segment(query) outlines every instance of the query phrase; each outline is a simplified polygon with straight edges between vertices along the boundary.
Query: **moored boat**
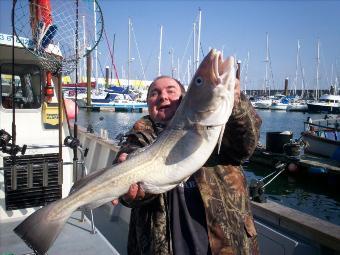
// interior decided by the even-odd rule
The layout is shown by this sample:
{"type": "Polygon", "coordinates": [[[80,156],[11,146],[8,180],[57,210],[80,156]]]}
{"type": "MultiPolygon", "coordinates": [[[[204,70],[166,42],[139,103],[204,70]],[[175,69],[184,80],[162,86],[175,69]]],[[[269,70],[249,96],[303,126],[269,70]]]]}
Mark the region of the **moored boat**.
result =
{"type": "Polygon", "coordinates": [[[272,99],[260,99],[254,102],[254,107],[258,109],[269,109],[272,104],[272,99]]]}
{"type": "Polygon", "coordinates": [[[324,94],[326,95],[322,95],[319,100],[315,102],[311,102],[307,103],[308,108],[308,112],[313,113],[324,113],[339,114],[340,112],[340,95],[330,95],[324,94]]]}
{"type": "Polygon", "coordinates": [[[302,101],[298,101],[294,102],[290,102],[288,105],[286,110],[288,111],[305,112],[309,109],[308,108],[306,102],[302,101]]]}
{"type": "Polygon", "coordinates": [[[337,115],[331,118],[327,118],[313,121],[309,118],[308,122],[304,122],[306,131],[301,133],[302,139],[305,143],[305,152],[308,153],[330,158],[340,161],[340,119],[337,115]]]}

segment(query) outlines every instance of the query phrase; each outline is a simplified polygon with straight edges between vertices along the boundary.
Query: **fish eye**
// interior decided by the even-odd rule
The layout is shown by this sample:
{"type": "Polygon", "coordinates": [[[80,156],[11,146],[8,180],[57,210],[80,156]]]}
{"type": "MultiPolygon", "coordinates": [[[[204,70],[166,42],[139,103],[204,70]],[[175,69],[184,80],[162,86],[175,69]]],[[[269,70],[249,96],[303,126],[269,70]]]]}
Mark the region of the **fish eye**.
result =
{"type": "Polygon", "coordinates": [[[195,83],[198,87],[199,86],[203,84],[203,80],[202,77],[199,76],[195,78],[195,83]]]}

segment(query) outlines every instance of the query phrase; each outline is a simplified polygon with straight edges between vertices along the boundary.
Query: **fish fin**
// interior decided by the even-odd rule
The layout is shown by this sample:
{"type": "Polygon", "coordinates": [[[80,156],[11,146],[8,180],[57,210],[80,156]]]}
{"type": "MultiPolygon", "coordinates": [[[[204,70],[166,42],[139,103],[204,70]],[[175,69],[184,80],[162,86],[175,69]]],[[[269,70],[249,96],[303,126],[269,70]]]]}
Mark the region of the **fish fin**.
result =
{"type": "Polygon", "coordinates": [[[218,140],[218,147],[217,152],[219,155],[220,151],[220,150],[222,142],[223,136],[225,129],[225,125],[226,124],[222,125],[220,133],[218,140]]]}
{"type": "Polygon", "coordinates": [[[70,216],[72,212],[68,213],[63,212],[62,214],[57,216],[56,219],[51,220],[49,216],[59,205],[58,201],[45,206],[28,217],[13,230],[31,249],[35,251],[36,254],[41,255],[45,254],[52,245],[62,229],[67,220],[70,216]]]}

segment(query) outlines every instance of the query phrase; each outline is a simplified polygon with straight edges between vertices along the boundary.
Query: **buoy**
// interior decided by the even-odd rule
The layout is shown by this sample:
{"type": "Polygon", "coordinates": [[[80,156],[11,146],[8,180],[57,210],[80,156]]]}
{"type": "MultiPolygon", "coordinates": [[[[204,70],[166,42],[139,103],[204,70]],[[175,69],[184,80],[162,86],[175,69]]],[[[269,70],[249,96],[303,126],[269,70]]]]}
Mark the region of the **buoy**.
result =
{"type": "Polygon", "coordinates": [[[290,173],[295,173],[299,171],[298,165],[292,162],[288,164],[287,169],[290,173]]]}
{"type": "Polygon", "coordinates": [[[77,113],[78,115],[79,110],[78,106],[76,104],[73,100],[69,99],[64,99],[65,107],[66,112],[68,119],[73,119],[75,118],[75,114],[77,113]],[[75,111],[76,108],[76,112],[75,111]]]}

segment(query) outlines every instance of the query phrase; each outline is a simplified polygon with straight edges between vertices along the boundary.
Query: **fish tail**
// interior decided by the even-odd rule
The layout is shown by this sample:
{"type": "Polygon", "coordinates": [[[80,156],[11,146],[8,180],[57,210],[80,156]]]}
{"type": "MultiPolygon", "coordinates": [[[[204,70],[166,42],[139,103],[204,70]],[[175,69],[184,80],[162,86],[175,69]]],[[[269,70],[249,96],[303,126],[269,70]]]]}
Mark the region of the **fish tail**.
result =
{"type": "Polygon", "coordinates": [[[50,212],[53,212],[59,205],[58,201],[45,206],[28,217],[14,229],[14,232],[37,254],[41,255],[45,254],[52,245],[57,237],[61,231],[68,218],[71,216],[72,212],[68,213],[64,210],[62,214],[52,219],[50,217],[50,212]]]}

